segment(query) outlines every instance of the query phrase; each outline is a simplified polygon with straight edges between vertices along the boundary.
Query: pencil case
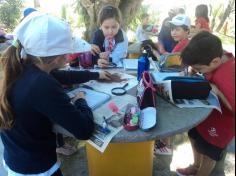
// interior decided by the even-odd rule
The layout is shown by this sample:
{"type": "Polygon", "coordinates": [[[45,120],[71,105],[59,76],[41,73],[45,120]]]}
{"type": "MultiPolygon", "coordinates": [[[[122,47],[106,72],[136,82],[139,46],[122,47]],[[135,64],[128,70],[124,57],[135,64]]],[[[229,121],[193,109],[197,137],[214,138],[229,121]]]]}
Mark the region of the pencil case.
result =
{"type": "Polygon", "coordinates": [[[207,99],[209,95],[212,88],[211,89],[210,83],[206,80],[200,77],[186,77],[174,76],[170,76],[172,77],[167,77],[163,80],[171,80],[171,85],[172,95],[173,99],[207,99]]]}

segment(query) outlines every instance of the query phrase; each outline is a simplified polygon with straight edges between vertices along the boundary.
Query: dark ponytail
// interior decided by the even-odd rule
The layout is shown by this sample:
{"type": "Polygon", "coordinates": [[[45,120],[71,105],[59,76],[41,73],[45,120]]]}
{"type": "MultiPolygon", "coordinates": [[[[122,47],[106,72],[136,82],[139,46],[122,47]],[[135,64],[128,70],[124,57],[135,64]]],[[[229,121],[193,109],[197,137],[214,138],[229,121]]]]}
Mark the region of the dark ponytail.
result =
{"type": "Polygon", "coordinates": [[[23,70],[22,60],[20,56],[20,53],[22,48],[20,44],[19,43],[17,47],[12,45],[13,46],[8,47],[1,57],[1,62],[3,74],[3,78],[1,79],[1,83],[0,104],[0,129],[9,129],[13,126],[14,120],[14,112],[9,100],[11,90],[14,84],[21,74],[23,70]]]}

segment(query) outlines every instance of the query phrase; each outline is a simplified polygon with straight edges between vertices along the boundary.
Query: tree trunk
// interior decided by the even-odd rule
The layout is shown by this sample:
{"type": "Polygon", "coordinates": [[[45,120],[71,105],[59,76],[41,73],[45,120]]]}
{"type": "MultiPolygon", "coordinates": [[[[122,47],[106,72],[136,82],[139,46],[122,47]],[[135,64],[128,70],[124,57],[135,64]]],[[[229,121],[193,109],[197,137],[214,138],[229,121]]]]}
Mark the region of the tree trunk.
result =
{"type": "Polygon", "coordinates": [[[34,8],[40,8],[40,4],[39,0],[34,0],[34,8]]]}
{"type": "Polygon", "coordinates": [[[211,12],[212,16],[211,25],[211,29],[213,32],[216,24],[216,19],[218,15],[222,9],[222,5],[220,5],[214,8],[212,5],[210,5],[212,13],[211,12]]]}
{"type": "Polygon", "coordinates": [[[228,6],[227,7],[223,15],[217,28],[216,31],[219,32],[222,28],[226,20],[230,15],[232,11],[234,8],[235,4],[235,0],[229,0],[228,6]]]}
{"type": "Polygon", "coordinates": [[[105,5],[109,4],[113,5],[121,10],[122,16],[123,21],[122,28],[126,30],[128,26],[132,20],[136,13],[140,8],[141,4],[143,0],[77,0],[78,3],[82,6],[84,14],[86,30],[85,38],[88,40],[89,39],[91,39],[92,33],[97,29],[95,28],[99,27],[97,23],[98,15],[99,12],[101,8],[105,5]]]}
{"type": "Polygon", "coordinates": [[[123,19],[123,28],[126,30],[128,27],[130,23],[136,14],[137,12],[140,8],[143,0],[121,0],[120,5],[119,3],[119,7],[121,11],[123,19]]]}

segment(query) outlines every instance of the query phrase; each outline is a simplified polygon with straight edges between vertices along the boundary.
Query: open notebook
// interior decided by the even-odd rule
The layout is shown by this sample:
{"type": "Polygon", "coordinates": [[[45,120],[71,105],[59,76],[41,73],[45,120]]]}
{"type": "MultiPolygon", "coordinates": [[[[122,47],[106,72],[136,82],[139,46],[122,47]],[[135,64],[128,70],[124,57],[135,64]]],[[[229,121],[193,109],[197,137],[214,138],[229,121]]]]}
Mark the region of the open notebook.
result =
{"type": "Polygon", "coordinates": [[[80,87],[80,88],[75,89],[67,93],[67,95],[71,98],[75,97],[76,94],[81,91],[85,92],[85,98],[87,102],[89,107],[93,110],[94,110],[99,107],[103,104],[111,99],[111,96],[108,94],[101,92],[100,92],[93,90],[80,87]]]}

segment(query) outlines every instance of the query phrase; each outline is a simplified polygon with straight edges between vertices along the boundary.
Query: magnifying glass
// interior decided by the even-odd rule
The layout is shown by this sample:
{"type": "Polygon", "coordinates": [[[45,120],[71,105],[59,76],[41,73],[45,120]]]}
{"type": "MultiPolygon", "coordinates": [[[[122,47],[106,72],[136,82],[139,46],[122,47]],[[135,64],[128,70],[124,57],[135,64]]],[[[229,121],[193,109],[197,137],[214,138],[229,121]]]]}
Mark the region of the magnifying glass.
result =
{"type": "Polygon", "coordinates": [[[121,87],[113,88],[111,91],[112,94],[117,96],[121,96],[125,94],[127,93],[125,92],[127,92],[125,88],[129,85],[128,84],[127,82],[125,85],[121,87]]]}

